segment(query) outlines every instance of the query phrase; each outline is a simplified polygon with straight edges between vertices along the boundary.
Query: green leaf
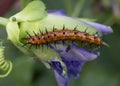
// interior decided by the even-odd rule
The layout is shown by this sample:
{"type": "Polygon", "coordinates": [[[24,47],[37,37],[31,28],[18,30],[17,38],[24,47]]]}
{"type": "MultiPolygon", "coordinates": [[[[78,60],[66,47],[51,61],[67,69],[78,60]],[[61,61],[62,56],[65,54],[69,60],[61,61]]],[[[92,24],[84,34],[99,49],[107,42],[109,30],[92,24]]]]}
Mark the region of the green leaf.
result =
{"type": "Polygon", "coordinates": [[[7,26],[6,26],[8,37],[8,39],[12,41],[14,43],[19,43],[19,34],[20,32],[17,22],[8,22],[7,26]]]}
{"type": "Polygon", "coordinates": [[[24,8],[24,9],[15,15],[11,17],[11,20],[15,19],[16,20],[20,22],[21,21],[30,21],[39,20],[45,17],[47,14],[45,10],[46,7],[45,6],[43,2],[38,0],[36,0],[31,2],[24,8]]]}
{"type": "MultiPolygon", "coordinates": [[[[77,27],[77,30],[84,32],[87,28],[87,32],[90,34],[94,34],[99,31],[95,30],[97,29],[93,27],[79,20],[79,19],[67,17],[66,16],[62,16],[51,14],[49,14],[46,18],[40,21],[36,22],[36,28],[39,28],[41,31],[45,32],[45,28],[47,28],[48,31],[52,31],[53,29],[53,25],[54,27],[54,28],[62,30],[60,29],[63,29],[63,26],[65,26],[65,28],[69,29],[74,30],[75,27],[77,27]]],[[[100,35],[100,32],[99,33],[100,35]]]]}

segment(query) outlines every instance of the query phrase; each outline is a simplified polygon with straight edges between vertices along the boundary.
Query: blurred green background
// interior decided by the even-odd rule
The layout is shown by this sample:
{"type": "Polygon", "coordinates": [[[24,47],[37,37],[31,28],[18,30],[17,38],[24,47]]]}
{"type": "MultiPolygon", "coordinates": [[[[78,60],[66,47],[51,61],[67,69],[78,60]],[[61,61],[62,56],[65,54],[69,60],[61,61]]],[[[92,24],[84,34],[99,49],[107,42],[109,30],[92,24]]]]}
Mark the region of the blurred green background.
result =
{"type": "MultiPolygon", "coordinates": [[[[96,60],[86,63],[83,68],[83,72],[81,74],[79,79],[75,80],[71,80],[71,82],[72,86],[120,86],[120,0],[41,0],[46,4],[47,8],[47,9],[54,10],[64,9],[66,13],[70,16],[75,17],[96,19],[96,22],[111,26],[113,29],[114,33],[111,34],[104,37],[104,39],[110,46],[109,48],[107,47],[102,46],[100,50],[101,54],[96,60]]],[[[33,58],[26,56],[21,52],[13,45],[8,41],[5,41],[4,46],[5,44],[5,53],[6,59],[12,60],[14,67],[12,72],[8,77],[4,78],[0,78],[0,86],[57,86],[57,83],[54,77],[53,71],[51,70],[46,69],[44,65],[42,63],[34,61],[33,58]]],[[[27,3],[31,1],[32,0],[0,0],[0,15],[3,16],[8,17],[8,18],[14,14],[22,9],[27,3]]],[[[7,39],[7,35],[5,30],[4,27],[0,27],[0,39],[7,39]]]]}

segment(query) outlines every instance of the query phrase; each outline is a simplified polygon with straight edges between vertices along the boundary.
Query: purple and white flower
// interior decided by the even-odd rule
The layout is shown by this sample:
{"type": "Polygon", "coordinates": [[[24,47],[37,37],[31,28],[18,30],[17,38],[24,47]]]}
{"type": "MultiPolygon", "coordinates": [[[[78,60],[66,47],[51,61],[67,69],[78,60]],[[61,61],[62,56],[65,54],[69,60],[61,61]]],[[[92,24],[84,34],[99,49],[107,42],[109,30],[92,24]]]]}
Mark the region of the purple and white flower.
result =
{"type": "MultiPolygon", "coordinates": [[[[82,72],[82,68],[85,63],[89,61],[91,61],[97,58],[100,54],[100,52],[98,51],[88,50],[78,46],[74,44],[69,44],[71,45],[64,45],[64,47],[60,48],[62,47],[56,47],[52,45],[50,47],[56,51],[58,54],[59,52],[59,54],[61,58],[59,60],[54,57],[53,60],[52,58],[50,63],[49,61],[50,66],[54,69],[55,76],[57,80],[59,86],[70,86],[70,82],[69,79],[72,78],[76,79],[78,78],[80,73],[82,72]],[[64,73],[65,71],[65,75],[64,73]]],[[[84,20],[79,20],[95,28],[104,35],[111,33],[112,33],[112,29],[111,28],[101,24],[97,23],[84,20]]],[[[67,16],[63,13],[62,13],[63,11],[63,9],[61,13],[61,11],[56,11],[52,13],[49,14],[54,14],[63,16],[67,16]]]]}

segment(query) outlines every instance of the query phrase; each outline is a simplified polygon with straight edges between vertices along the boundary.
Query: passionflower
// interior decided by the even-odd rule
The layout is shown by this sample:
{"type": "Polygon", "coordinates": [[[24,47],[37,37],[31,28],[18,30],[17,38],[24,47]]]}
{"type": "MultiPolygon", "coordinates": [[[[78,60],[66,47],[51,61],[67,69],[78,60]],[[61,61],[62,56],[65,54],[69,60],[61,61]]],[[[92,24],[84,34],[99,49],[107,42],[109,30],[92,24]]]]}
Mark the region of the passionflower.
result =
{"type": "MultiPolygon", "coordinates": [[[[46,8],[43,2],[36,0],[30,3],[21,11],[14,15],[8,19],[4,19],[2,18],[0,19],[7,21],[3,24],[2,22],[2,25],[6,26],[6,28],[8,36],[8,40],[9,40],[19,49],[27,55],[35,57],[45,64],[47,68],[49,68],[53,69],[57,81],[59,86],[70,86],[70,84],[69,79],[72,78],[77,79],[82,71],[82,67],[86,62],[91,61],[97,58],[100,54],[100,53],[97,49],[98,47],[96,46],[91,48],[92,45],[88,42],[86,45],[85,41],[81,42],[75,42],[77,41],[70,42],[66,40],[60,40],[54,44],[55,43],[50,43],[44,39],[45,42],[42,44],[40,44],[40,42],[35,44],[35,40],[39,41],[40,39],[44,38],[45,38],[43,34],[47,33],[45,34],[48,36],[47,32],[48,33],[54,31],[55,29],[60,30],[68,29],[69,31],[75,30],[86,33],[88,34],[97,36],[98,38],[102,38],[103,35],[108,33],[112,33],[112,29],[110,27],[100,24],[86,20],[82,19],[68,17],[68,16],[64,14],[62,16],[62,12],[61,11],[57,11],[48,13],[45,9],[46,8]],[[31,43],[28,43],[27,40],[29,40],[32,39],[31,43]],[[39,34],[41,38],[38,37],[39,34]]],[[[104,45],[105,43],[106,42],[101,43],[104,45]]],[[[49,39],[52,40],[54,39],[49,39]]]]}

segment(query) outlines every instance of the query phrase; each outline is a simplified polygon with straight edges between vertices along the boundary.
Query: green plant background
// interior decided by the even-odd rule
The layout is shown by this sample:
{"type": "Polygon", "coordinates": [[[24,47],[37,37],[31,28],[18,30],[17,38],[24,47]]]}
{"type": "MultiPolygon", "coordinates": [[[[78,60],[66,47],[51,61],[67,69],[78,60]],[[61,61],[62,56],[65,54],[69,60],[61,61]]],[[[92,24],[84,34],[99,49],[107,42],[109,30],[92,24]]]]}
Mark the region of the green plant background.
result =
{"type": "MultiPolygon", "coordinates": [[[[111,26],[113,29],[114,33],[111,34],[104,37],[104,39],[110,46],[109,48],[107,47],[102,46],[100,50],[101,54],[96,60],[89,62],[84,65],[83,70],[81,74],[79,79],[75,80],[71,79],[71,82],[72,86],[120,86],[120,11],[119,9],[117,14],[116,11],[117,8],[113,10],[112,8],[117,4],[118,4],[120,10],[120,0],[41,0],[46,4],[47,8],[47,9],[54,10],[64,9],[69,16],[75,17],[96,19],[96,23],[97,22],[111,26]],[[111,1],[115,1],[117,3],[110,3],[111,1]]],[[[14,66],[13,70],[9,76],[5,78],[0,78],[0,86],[57,86],[57,83],[54,77],[53,71],[45,68],[45,67],[42,63],[34,61],[33,58],[26,56],[21,52],[12,44],[7,41],[3,44],[6,46],[5,55],[7,60],[8,59],[12,60],[14,66]]],[[[0,27],[0,39],[7,39],[7,35],[5,29],[2,29],[5,27],[0,27]]],[[[13,7],[10,11],[9,10],[5,16],[6,17],[8,17],[14,14],[19,11],[17,9],[13,7]]],[[[25,8],[24,7],[30,0],[21,0],[21,8],[25,8]]]]}

